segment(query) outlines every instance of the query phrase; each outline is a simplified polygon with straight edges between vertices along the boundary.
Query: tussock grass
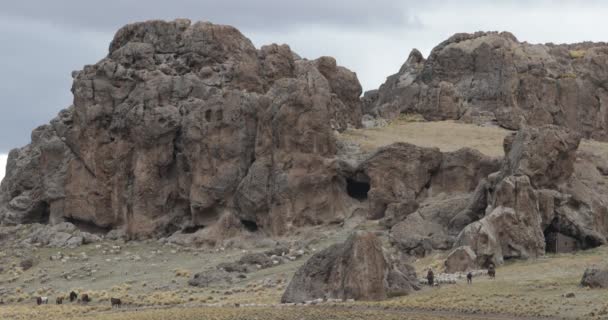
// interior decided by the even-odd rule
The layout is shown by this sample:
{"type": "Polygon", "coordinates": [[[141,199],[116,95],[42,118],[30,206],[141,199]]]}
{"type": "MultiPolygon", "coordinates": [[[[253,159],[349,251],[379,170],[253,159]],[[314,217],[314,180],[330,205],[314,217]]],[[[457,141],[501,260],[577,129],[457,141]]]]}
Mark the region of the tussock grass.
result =
{"type": "Polygon", "coordinates": [[[574,59],[578,59],[582,58],[586,55],[586,51],[584,50],[570,50],[569,53],[570,58],[574,59]]]}

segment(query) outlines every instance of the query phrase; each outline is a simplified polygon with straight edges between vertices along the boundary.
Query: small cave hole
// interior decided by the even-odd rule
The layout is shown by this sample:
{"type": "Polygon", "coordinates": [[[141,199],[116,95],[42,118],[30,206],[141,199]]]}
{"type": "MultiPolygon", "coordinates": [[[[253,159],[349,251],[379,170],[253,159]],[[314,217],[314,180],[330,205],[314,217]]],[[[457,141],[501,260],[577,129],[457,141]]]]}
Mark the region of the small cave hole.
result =
{"type": "Polygon", "coordinates": [[[108,233],[112,228],[109,226],[100,226],[92,222],[72,217],[64,217],[64,221],[72,224],[81,231],[93,234],[103,235],[108,233]]]}
{"type": "Polygon", "coordinates": [[[203,225],[190,225],[192,226],[187,226],[182,229],[182,233],[185,234],[192,234],[206,227],[203,225]]]}
{"type": "Polygon", "coordinates": [[[241,220],[241,223],[245,228],[247,230],[250,232],[255,232],[259,230],[259,228],[256,222],[248,220],[241,220]]]}
{"type": "Polygon", "coordinates": [[[366,200],[368,197],[368,193],[370,189],[369,179],[356,180],[352,178],[346,178],[347,186],[347,192],[349,196],[355,199],[362,201],[366,200]]]}
{"type": "Polygon", "coordinates": [[[206,110],[205,113],[205,118],[207,122],[211,121],[212,113],[212,111],[210,110],[206,110]]]}

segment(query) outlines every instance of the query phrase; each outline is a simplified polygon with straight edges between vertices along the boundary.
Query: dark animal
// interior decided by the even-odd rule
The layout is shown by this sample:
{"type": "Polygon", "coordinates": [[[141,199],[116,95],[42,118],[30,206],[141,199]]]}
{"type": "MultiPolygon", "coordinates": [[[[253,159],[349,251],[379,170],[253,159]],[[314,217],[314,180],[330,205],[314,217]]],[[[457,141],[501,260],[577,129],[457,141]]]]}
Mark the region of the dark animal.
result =
{"type": "Polygon", "coordinates": [[[37,305],[46,304],[48,304],[48,297],[37,297],[36,299],[37,305]]]}
{"type": "Polygon", "coordinates": [[[78,295],[73,290],[71,293],[70,291],[69,298],[70,302],[75,302],[73,301],[77,300],[78,295]]]}
{"type": "Polygon", "coordinates": [[[470,271],[467,275],[467,282],[468,284],[472,284],[472,280],[473,276],[471,272],[470,271]]]}
{"type": "Polygon", "coordinates": [[[496,272],[494,264],[490,264],[488,267],[488,276],[493,279],[495,278],[496,274],[496,272]]]}
{"type": "Polygon", "coordinates": [[[41,305],[42,303],[42,298],[41,297],[37,297],[36,300],[37,305],[41,305]]]}
{"type": "Polygon", "coordinates": [[[427,278],[429,286],[433,286],[434,284],[434,274],[432,270],[430,268],[427,274],[427,278]]]}
{"type": "Polygon", "coordinates": [[[89,294],[83,294],[81,300],[82,303],[85,304],[89,303],[91,300],[88,295],[89,294]]]}
{"type": "Polygon", "coordinates": [[[112,298],[110,299],[111,305],[111,306],[113,309],[116,305],[116,307],[121,307],[122,303],[122,301],[120,299],[116,298],[112,298]]]}
{"type": "Polygon", "coordinates": [[[56,299],[56,303],[57,305],[61,305],[63,303],[64,297],[57,297],[56,299]]]}

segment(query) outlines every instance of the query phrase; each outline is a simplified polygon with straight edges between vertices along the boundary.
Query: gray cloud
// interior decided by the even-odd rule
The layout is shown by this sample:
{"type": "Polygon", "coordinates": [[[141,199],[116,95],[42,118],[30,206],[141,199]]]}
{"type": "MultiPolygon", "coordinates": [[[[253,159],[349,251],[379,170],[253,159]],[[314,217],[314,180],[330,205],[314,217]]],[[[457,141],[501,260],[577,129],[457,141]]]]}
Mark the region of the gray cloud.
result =
{"type": "Polygon", "coordinates": [[[283,30],[301,25],[312,25],[317,24],[342,26],[352,28],[360,27],[369,28],[378,28],[390,26],[400,26],[416,22],[406,14],[408,1],[382,0],[371,1],[361,0],[339,0],[335,1],[323,0],[294,1],[280,0],[186,0],[178,1],[156,0],[108,0],[93,3],[85,0],[22,0],[3,3],[2,13],[7,16],[19,17],[56,24],[102,31],[113,30],[122,25],[136,20],[159,19],[172,19],[176,17],[189,17],[195,20],[207,20],[217,23],[229,24],[242,28],[261,30],[283,30]]]}

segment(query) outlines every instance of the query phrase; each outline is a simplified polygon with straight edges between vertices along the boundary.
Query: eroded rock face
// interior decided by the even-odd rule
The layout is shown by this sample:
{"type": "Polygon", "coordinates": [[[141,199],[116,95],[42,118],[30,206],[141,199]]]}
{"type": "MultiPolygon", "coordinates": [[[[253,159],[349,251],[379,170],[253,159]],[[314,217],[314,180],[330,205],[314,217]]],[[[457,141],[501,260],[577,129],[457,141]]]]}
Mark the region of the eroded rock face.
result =
{"type": "MultiPolygon", "coordinates": [[[[458,236],[455,246],[469,245],[477,254],[477,263],[482,266],[492,263],[502,263],[504,259],[536,257],[545,253],[546,247],[545,234],[560,234],[576,239],[576,247],[584,249],[597,246],[606,243],[606,202],[599,196],[605,189],[605,181],[598,168],[599,160],[583,154],[577,155],[577,150],[580,140],[580,135],[574,131],[550,125],[537,128],[528,127],[521,130],[515,135],[505,139],[505,148],[506,156],[501,170],[488,176],[478,187],[477,195],[470,208],[486,203],[485,214],[481,219],[467,225],[458,236]],[[482,197],[481,191],[486,193],[485,200],[481,201],[482,197]]],[[[468,210],[459,214],[451,223],[461,225],[465,221],[474,220],[474,210],[468,210]]]]}
{"type": "Polygon", "coordinates": [[[446,273],[450,273],[463,272],[471,271],[477,269],[477,256],[471,247],[467,246],[463,246],[456,248],[450,252],[445,262],[446,273]]]}
{"type": "Polygon", "coordinates": [[[400,113],[419,113],[430,120],[459,119],[468,122],[480,123],[493,122],[510,129],[520,129],[524,125],[538,126],[549,124],[564,126],[580,133],[586,137],[608,141],[608,94],[602,80],[608,76],[608,45],[604,43],[582,43],[566,45],[543,44],[531,44],[519,41],[509,32],[478,32],[473,34],[458,33],[434,48],[426,61],[418,51],[414,50],[397,74],[390,76],[377,92],[366,94],[364,111],[368,113],[386,118],[393,118],[400,113]]]}
{"type": "Polygon", "coordinates": [[[258,49],[234,27],[185,20],[151,21],[128,25],[119,30],[111,44],[108,57],[73,74],[74,104],[49,124],[34,131],[31,145],[11,152],[7,174],[0,196],[0,218],[6,223],[79,221],[106,228],[122,228],[132,237],[171,233],[187,226],[209,227],[230,216],[272,233],[282,233],[293,226],[328,222],[342,219],[348,206],[344,180],[334,160],[336,149],[333,131],[360,125],[361,104],[359,98],[361,87],[354,73],[337,65],[334,59],[325,57],[312,61],[302,60],[285,45],[270,45],[258,49]]]}
{"type": "Polygon", "coordinates": [[[378,219],[383,217],[388,204],[416,200],[426,188],[434,172],[438,170],[441,163],[442,154],[437,148],[423,148],[405,143],[396,143],[380,149],[360,166],[359,170],[365,173],[370,179],[369,201],[370,201],[369,217],[378,219]]]}
{"type": "Polygon", "coordinates": [[[351,235],[345,243],[337,244],[314,255],[297,271],[287,288],[281,300],[284,303],[311,301],[317,299],[325,299],[383,300],[390,296],[408,294],[417,287],[415,273],[412,274],[411,268],[400,267],[388,258],[383,250],[381,242],[373,233],[358,232],[351,235]]]}

